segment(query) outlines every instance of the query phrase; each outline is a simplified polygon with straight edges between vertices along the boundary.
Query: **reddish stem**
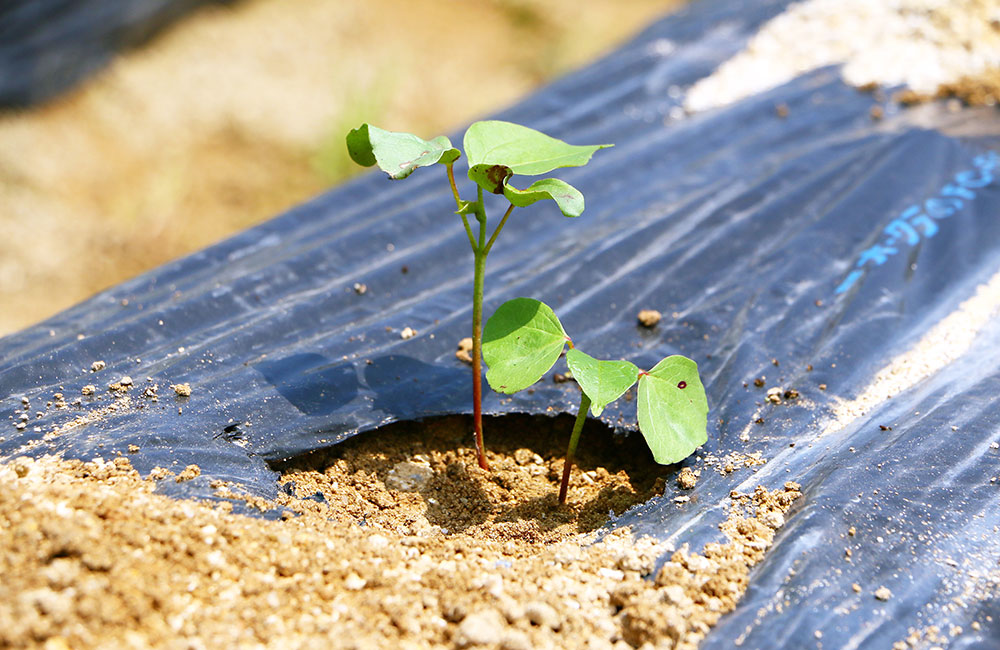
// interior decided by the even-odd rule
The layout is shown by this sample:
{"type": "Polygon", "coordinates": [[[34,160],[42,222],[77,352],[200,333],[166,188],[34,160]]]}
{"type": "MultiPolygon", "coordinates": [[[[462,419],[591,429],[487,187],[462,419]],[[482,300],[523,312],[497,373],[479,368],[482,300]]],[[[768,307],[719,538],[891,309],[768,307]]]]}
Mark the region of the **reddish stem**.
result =
{"type": "Polygon", "coordinates": [[[473,410],[476,445],[479,467],[486,471],[490,471],[486,457],[483,437],[482,414],[482,403],[481,334],[481,329],[474,326],[473,347],[473,410]]]}
{"type": "Polygon", "coordinates": [[[473,406],[474,424],[479,467],[486,471],[490,470],[486,457],[483,437],[482,414],[482,318],[486,255],[485,246],[485,215],[481,213],[480,224],[480,240],[478,248],[474,249],[474,264],[473,329],[473,406]]]}
{"type": "Polygon", "coordinates": [[[564,469],[561,482],[558,501],[560,505],[564,505],[567,497],[570,476],[573,463],[573,458],[567,454],[564,464],[564,469]]]}

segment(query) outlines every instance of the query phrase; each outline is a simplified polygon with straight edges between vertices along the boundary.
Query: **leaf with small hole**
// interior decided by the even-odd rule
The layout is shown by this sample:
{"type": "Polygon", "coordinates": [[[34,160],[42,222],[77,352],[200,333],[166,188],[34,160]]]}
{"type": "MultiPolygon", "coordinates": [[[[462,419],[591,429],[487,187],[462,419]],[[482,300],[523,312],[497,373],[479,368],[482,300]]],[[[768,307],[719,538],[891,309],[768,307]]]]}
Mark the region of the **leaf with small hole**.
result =
{"type": "Polygon", "coordinates": [[[639,377],[637,404],[637,414],[640,429],[657,462],[663,464],[675,463],[687,457],[698,447],[707,441],[707,420],[708,406],[704,388],[700,380],[696,362],[680,355],[672,355],[662,360],[647,373],[639,377]]]}

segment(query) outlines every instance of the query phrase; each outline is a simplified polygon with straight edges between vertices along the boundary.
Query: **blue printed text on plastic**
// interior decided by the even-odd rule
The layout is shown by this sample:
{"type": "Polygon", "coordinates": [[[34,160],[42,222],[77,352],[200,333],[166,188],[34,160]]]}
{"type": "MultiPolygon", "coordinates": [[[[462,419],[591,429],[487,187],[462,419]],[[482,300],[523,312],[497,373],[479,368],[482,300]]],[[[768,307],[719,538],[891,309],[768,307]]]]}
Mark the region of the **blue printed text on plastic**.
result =
{"type": "Polygon", "coordinates": [[[911,247],[917,245],[922,237],[931,238],[940,231],[936,220],[948,218],[964,207],[964,201],[973,201],[976,197],[976,190],[987,186],[994,181],[993,171],[1000,161],[1000,156],[994,150],[974,157],[972,163],[975,169],[959,172],[954,177],[954,182],[944,186],[936,196],[929,198],[921,204],[911,205],[905,209],[883,229],[884,238],[859,254],[855,266],[836,289],[835,294],[841,294],[850,289],[865,273],[865,269],[884,264],[889,257],[898,253],[901,244],[911,247]]]}

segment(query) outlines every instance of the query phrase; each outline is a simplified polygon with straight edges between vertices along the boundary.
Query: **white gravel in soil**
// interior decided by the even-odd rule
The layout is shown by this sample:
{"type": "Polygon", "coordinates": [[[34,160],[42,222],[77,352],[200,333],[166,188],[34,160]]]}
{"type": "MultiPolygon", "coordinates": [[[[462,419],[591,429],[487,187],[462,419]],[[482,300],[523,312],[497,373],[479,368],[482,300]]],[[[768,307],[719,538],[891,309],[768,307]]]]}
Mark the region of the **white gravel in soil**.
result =
{"type": "Polygon", "coordinates": [[[989,67],[1000,65],[1000,0],[807,0],[789,6],[784,12],[767,23],[750,41],[746,49],[725,63],[713,74],[694,85],[687,95],[685,106],[689,111],[699,111],[726,105],[781,85],[810,70],[833,64],[842,64],[842,76],[847,83],[858,86],[874,83],[889,86],[904,85],[919,93],[932,93],[942,84],[956,81],[964,76],[979,74],[989,67]]]}

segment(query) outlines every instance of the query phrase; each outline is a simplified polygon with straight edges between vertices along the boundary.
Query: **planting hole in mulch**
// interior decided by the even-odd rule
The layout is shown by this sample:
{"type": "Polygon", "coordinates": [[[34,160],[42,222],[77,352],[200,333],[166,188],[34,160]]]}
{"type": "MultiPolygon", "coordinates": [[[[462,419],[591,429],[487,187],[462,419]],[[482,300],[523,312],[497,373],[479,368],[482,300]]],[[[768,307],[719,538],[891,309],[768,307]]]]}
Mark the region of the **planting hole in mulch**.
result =
{"type": "Polygon", "coordinates": [[[484,423],[489,472],[478,469],[471,417],[455,416],[394,424],[282,465],[283,482],[290,483],[297,497],[323,502],[356,523],[405,535],[463,535],[484,540],[533,544],[551,542],[601,527],[611,513],[620,514],[634,505],[663,494],[666,478],[677,472],[675,467],[656,465],[640,434],[617,435],[597,421],[586,423],[571,476],[567,504],[558,505],[557,495],[573,418],[514,416],[487,418],[484,423]]]}

